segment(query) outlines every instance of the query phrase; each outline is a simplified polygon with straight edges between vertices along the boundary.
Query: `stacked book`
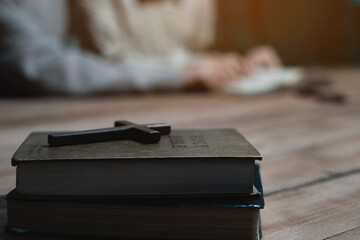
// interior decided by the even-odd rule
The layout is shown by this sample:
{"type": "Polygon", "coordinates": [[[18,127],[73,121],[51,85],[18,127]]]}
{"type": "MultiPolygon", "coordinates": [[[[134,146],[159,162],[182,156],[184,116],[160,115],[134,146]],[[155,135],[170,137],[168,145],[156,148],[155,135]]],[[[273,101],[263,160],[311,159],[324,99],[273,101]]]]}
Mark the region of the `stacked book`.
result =
{"type": "Polygon", "coordinates": [[[189,130],[173,130],[170,135],[162,136],[158,144],[143,144],[128,140],[115,141],[59,147],[49,147],[47,143],[48,133],[38,132],[30,134],[14,155],[11,163],[17,167],[16,189],[7,195],[8,220],[8,231],[30,234],[94,236],[99,237],[171,239],[261,239],[261,231],[259,210],[264,207],[261,181],[258,167],[254,160],[261,160],[261,155],[243,136],[233,129],[193,129],[189,130]]]}

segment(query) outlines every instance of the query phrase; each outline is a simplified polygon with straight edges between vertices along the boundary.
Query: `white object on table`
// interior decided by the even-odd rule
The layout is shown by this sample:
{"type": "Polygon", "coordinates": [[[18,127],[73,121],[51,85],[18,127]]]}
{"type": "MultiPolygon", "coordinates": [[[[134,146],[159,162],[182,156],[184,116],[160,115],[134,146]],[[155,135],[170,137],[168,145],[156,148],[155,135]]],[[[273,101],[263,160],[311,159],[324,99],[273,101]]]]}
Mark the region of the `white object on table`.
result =
{"type": "Polygon", "coordinates": [[[270,69],[260,68],[256,69],[255,73],[247,76],[242,76],[237,80],[232,81],[227,84],[223,87],[223,91],[233,94],[244,95],[257,95],[267,93],[284,87],[293,85],[299,82],[302,78],[302,72],[300,68],[292,67],[285,68],[276,68],[270,69]]]}

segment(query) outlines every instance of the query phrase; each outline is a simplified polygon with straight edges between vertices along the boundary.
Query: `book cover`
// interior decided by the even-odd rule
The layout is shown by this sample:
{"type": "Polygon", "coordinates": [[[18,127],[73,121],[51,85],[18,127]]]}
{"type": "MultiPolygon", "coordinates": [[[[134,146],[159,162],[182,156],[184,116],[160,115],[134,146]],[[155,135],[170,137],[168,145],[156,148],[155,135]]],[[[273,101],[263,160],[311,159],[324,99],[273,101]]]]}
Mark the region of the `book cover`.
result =
{"type": "Polygon", "coordinates": [[[128,140],[124,140],[86,144],[58,147],[49,147],[47,141],[48,132],[35,132],[30,134],[14,155],[12,159],[12,165],[16,166],[18,163],[34,161],[54,161],[89,160],[106,159],[110,160],[131,159],[151,159],[155,158],[160,159],[195,158],[199,159],[204,158],[227,158],[253,160],[261,160],[262,158],[259,152],[239,133],[234,129],[177,129],[172,131],[169,135],[162,136],[160,142],[156,144],[143,144],[128,140]]]}

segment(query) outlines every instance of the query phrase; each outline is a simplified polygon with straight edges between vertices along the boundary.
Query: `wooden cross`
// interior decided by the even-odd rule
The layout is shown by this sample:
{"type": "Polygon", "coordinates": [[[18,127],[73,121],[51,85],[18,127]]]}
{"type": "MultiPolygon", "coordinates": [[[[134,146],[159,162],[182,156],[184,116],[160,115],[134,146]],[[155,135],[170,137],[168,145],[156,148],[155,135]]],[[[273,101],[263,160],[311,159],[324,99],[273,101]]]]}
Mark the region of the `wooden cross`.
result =
{"type": "Polygon", "coordinates": [[[48,135],[48,142],[50,147],[55,147],[88,143],[100,142],[126,139],[133,140],[138,142],[147,144],[156,143],[160,141],[161,135],[165,135],[170,133],[171,129],[170,124],[162,123],[140,125],[129,122],[124,120],[115,122],[115,127],[91,130],[63,133],[57,133],[48,135]]]}

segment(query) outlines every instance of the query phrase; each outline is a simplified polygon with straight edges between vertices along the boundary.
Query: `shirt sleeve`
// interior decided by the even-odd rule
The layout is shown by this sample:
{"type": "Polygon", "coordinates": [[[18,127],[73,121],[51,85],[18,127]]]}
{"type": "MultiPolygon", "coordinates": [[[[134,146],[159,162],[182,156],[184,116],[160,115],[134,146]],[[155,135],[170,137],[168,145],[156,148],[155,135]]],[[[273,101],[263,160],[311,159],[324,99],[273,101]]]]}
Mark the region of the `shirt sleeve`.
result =
{"type": "MultiPolygon", "coordinates": [[[[165,67],[155,63],[129,63],[131,62],[117,63],[111,62],[92,54],[65,45],[62,40],[50,34],[48,34],[39,27],[33,17],[29,16],[27,12],[8,1],[0,1],[0,65],[1,71],[6,71],[3,66],[10,64],[26,78],[28,82],[39,84],[48,91],[75,94],[83,94],[101,91],[122,91],[137,90],[144,91],[156,89],[176,89],[181,87],[180,74],[179,70],[165,67]]],[[[14,81],[14,79],[8,78],[0,81],[14,81]]]]}

